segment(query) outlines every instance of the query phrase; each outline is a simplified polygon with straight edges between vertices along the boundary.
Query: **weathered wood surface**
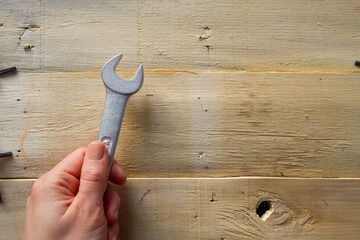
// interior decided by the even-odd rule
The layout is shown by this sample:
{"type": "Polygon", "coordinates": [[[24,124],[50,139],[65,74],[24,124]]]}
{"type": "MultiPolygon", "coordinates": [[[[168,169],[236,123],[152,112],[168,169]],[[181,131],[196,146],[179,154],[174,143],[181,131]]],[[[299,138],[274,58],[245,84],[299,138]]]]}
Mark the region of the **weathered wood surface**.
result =
{"type": "MultiPolygon", "coordinates": [[[[140,62],[146,69],[144,88],[129,100],[116,157],[130,177],[145,177],[141,179],[130,178],[126,185],[117,189],[123,198],[120,216],[122,239],[356,239],[360,234],[360,166],[359,162],[360,128],[360,69],[354,66],[354,61],[359,59],[360,19],[360,5],[358,1],[325,0],[223,1],[166,1],[158,0],[122,1],[2,0],[0,4],[0,69],[17,65],[18,73],[0,77],[0,151],[13,151],[14,157],[0,160],[0,178],[31,178],[40,176],[78,146],[84,146],[96,138],[105,96],[99,73],[103,64],[120,51],[125,55],[119,67],[121,77],[131,77],[140,62]],[[271,201],[273,207],[266,222],[256,215],[256,206],[263,200],[271,201]],[[319,177],[349,177],[344,179],[285,178],[282,176],[319,177]],[[245,175],[278,176],[283,178],[236,178],[245,175]]],[[[25,204],[33,180],[0,180],[0,239],[20,239],[23,227],[25,204]]]]}
{"type": "MultiPolygon", "coordinates": [[[[360,133],[360,83],[358,74],[317,74],[200,72],[196,73],[147,72],[144,85],[140,92],[133,96],[128,103],[116,156],[130,177],[165,177],[236,176],[252,175],[273,176],[337,177],[360,177],[359,153],[360,133]]],[[[13,159],[2,160],[0,176],[9,178],[36,177],[47,171],[76,147],[85,146],[96,138],[104,101],[105,91],[99,73],[21,73],[1,78],[0,102],[1,106],[0,125],[2,136],[0,140],[1,151],[12,151],[16,154],[13,159]]],[[[134,73],[118,73],[122,76],[129,76],[134,73]]]]}
{"type": "Polygon", "coordinates": [[[134,70],[139,63],[143,63],[146,69],[160,69],[183,70],[195,69],[212,70],[281,71],[301,71],[360,72],[353,62],[359,57],[360,21],[360,5],[358,0],[334,0],[314,1],[292,0],[258,1],[254,0],[200,1],[187,0],[183,1],[119,1],[115,0],[99,1],[86,0],[65,2],[61,0],[33,0],[29,1],[13,0],[2,0],[0,4],[0,45],[1,53],[0,66],[17,65],[21,70],[34,71],[100,71],[102,64],[118,52],[124,53],[125,58],[120,67],[125,70],[134,70]]]}
{"type": "MultiPolygon", "coordinates": [[[[360,209],[359,205],[360,197],[360,179],[313,179],[271,178],[177,179],[144,179],[131,179],[123,186],[117,189],[122,197],[122,207],[120,211],[120,225],[121,239],[225,239],[317,239],[356,239],[360,233],[360,209]],[[271,201],[272,205],[268,213],[270,216],[264,221],[256,214],[256,209],[261,201],[271,201]]],[[[20,239],[23,229],[25,204],[28,196],[32,181],[1,180],[0,185],[1,200],[0,207],[0,233],[1,239],[6,240],[20,239]]]]}

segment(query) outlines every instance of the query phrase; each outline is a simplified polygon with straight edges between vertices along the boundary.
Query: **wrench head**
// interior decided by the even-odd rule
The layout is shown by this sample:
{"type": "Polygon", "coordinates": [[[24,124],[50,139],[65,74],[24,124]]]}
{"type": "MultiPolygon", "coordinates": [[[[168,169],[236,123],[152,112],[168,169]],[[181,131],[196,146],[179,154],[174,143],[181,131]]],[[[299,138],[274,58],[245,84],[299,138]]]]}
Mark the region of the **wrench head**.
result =
{"type": "Polygon", "coordinates": [[[143,83],[143,69],[142,65],[140,65],[136,73],[132,79],[130,80],[126,80],[121,78],[116,74],[115,70],[120,61],[122,57],[122,53],[112,58],[103,66],[101,74],[103,82],[106,87],[107,88],[114,92],[125,95],[131,95],[137,92],[141,87],[143,83]]]}

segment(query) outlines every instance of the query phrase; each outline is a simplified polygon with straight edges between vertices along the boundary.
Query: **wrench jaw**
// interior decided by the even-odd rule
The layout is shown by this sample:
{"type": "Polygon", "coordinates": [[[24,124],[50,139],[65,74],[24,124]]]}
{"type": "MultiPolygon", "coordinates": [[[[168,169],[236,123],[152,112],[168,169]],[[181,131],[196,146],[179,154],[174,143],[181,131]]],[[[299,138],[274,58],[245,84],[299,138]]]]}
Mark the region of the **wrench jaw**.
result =
{"type": "Polygon", "coordinates": [[[134,76],[130,81],[133,81],[138,83],[137,88],[138,89],[134,91],[131,95],[137,93],[139,91],[143,84],[143,80],[144,76],[143,71],[143,66],[140,64],[134,76]]]}
{"type": "Polygon", "coordinates": [[[101,75],[102,77],[103,82],[106,87],[107,88],[116,93],[117,93],[130,96],[134,94],[138,91],[139,91],[143,83],[143,77],[144,77],[142,64],[140,65],[136,73],[132,79],[130,80],[126,80],[121,78],[116,74],[115,70],[120,61],[122,57],[122,54],[119,54],[108,61],[103,67],[101,75]]]}

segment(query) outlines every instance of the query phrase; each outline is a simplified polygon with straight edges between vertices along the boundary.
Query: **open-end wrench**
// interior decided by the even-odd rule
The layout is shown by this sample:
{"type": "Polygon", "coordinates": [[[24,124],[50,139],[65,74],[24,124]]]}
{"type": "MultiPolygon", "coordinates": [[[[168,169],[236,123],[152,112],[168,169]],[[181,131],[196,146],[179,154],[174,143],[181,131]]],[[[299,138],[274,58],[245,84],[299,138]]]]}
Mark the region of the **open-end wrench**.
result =
{"type": "Polygon", "coordinates": [[[119,54],[108,61],[103,67],[101,75],[104,84],[106,88],[106,96],[104,108],[97,139],[105,144],[109,154],[109,174],[111,169],[113,159],[115,152],[125,110],[126,104],[130,96],[137,92],[141,88],[143,81],[143,67],[140,65],[134,77],[130,80],[123,79],[117,76],[115,69],[122,58],[122,54],[119,54]]]}

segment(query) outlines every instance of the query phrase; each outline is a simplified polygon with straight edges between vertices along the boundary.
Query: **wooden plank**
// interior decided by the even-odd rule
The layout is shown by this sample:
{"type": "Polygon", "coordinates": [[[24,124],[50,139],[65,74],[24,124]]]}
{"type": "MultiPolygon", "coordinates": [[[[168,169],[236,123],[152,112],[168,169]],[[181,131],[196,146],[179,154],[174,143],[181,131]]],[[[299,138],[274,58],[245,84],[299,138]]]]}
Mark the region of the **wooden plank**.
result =
{"type": "MultiPolygon", "coordinates": [[[[125,186],[117,188],[122,198],[122,203],[120,211],[120,225],[121,239],[239,239],[353,239],[360,235],[360,209],[359,205],[360,197],[360,179],[317,179],[273,178],[237,178],[215,179],[168,179],[129,179],[125,186]],[[262,201],[272,202],[268,213],[269,217],[261,219],[255,211],[262,201]]],[[[0,206],[0,234],[4,240],[9,239],[20,239],[22,234],[26,200],[29,194],[32,181],[17,181],[1,180],[0,185],[0,191],[2,198],[0,206]]]]}
{"type": "MultiPolygon", "coordinates": [[[[145,82],[142,90],[131,98],[128,104],[116,156],[130,177],[217,177],[250,175],[271,176],[339,177],[359,177],[360,107],[359,74],[323,74],[212,72],[185,73],[181,72],[145,72],[145,82]]],[[[50,169],[71,151],[80,146],[85,146],[96,138],[105,96],[103,84],[98,73],[21,73],[1,77],[0,112],[0,151],[14,151],[14,158],[0,161],[0,174],[1,178],[37,177],[50,169]]],[[[133,73],[123,72],[118,74],[129,78],[133,73]]]]}
{"type": "Polygon", "coordinates": [[[353,0],[344,2],[339,0],[312,1],[292,0],[284,2],[283,0],[271,1],[244,0],[210,1],[194,1],[190,0],[177,2],[176,1],[144,1],[139,13],[141,31],[139,33],[141,42],[138,47],[141,55],[140,59],[146,67],[166,69],[226,69],[252,71],[359,71],[353,64],[353,59],[358,57],[353,48],[359,40],[359,35],[360,22],[354,23],[354,19],[359,19],[358,1],[353,0]]]}
{"type": "Polygon", "coordinates": [[[20,69],[28,71],[99,71],[104,63],[111,57],[120,52],[124,53],[124,60],[121,65],[122,70],[134,70],[139,63],[143,63],[146,69],[197,70],[293,71],[360,72],[354,65],[358,53],[360,4],[355,0],[342,1],[338,0],[310,1],[294,0],[285,1],[279,0],[266,2],[237,0],[217,1],[204,0],[164,1],[153,0],[147,1],[118,1],[114,0],[100,1],[80,0],[65,4],[62,0],[33,0],[24,2],[20,0],[7,1],[0,2],[0,33],[1,65],[17,65],[20,69]],[[24,49],[27,45],[33,47],[24,49]]]}
{"type": "Polygon", "coordinates": [[[40,34],[40,20],[41,18],[40,13],[41,9],[39,0],[20,1],[2,0],[0,4],[0,69],[15,66],[21,69],[40,69],[41,65],[40,60],[41,45],[40,34]]]}

